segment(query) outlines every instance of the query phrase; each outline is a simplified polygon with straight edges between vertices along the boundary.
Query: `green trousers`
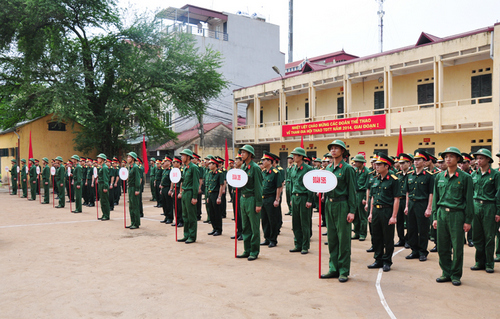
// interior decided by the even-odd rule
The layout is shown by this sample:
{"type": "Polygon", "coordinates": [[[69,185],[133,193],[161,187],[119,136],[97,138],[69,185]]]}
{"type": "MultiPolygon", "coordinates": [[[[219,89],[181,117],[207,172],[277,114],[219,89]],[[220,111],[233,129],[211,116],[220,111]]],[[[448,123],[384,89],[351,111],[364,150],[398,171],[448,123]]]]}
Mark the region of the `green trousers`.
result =
{"type": "Polygon", "coordinates": [[[498,231],[500,228],[500,223],[499,221],[496,225],[496,229],[497,231],[495,232],[496,236],[496,250],[495,252],[496,258],[500,258],[500,231],[498,231]]]}
{"type": "Polygon", "coordinates": [[[197,223],[196,206],[191,203],[193,193],[192,190],[184,190],[182,193],[181,204],[182,202],[182,213],[184,224],[184,238],[189,240],[196,241],[197,237],[197,223]]]}
{"type": "Polygon", "coordinates": [[[473,222],[473,233],[472,231],[474,246],[476,249],[475,260],[476,266],[494,269],[495,236],[498,229],[495,222],[496,208],[494,202],[481,204],[480,202],[474,201],[475,212],[473,222]]]}
{"type": "Polygon", "coordinates": [[[109,188],[107,192],[102,191],[104,190],[104,185],[100,183],[98,185],[99,196],[99,200],[101,205],[102,217],[104,219],[109,219],[110,217],[110,213],[109,194],[109,188]]]}
{"type": "Polygon", "coordinates": [[[17,195],[17,191],[18,187],[17,177],[14,177],[12,174],[11,179],[12,193],[13,195],[17,195]]]}
{"type": "Polygon", "coordinates": [[[156,201],[158,199],[156,199],[157,197],[156,192],[156,188],[154,184],[154,176],[150,181],[150,187],[152,195],[152,201],[156,201]]]}
{"type": "Polygon", "coordinates": [[[219,193],[220,192],[211,192],[207,197],[208,200],[206,204],[207,212],[209,212],[211,223],[213,230],[222,233],[222,224],[223,226],[222,219],[222,202],[221,204],[217,204],[217,200],[219,193]]]}
{"type": "Polygon", "coordinates": [[[50,196],[49,185],[47,181],[47,185],[44,181],[43,183],[44,197],[44,201],[42,202],[47,203],[51,202],[50,201],[49,198],[50,196]]]}
{"type": "Polygon", "coordinates": [[[37,186],[36,179],[34,182],[30,180],[31,197],[32,200],[36,200],[37,186]]]}
{"type": "Polygon", "coordinates": [[[395,225],[390,225],[388,224],[393,212],[393,207],[379,208],[373,207],[372,216],[372,240],[374,252],[374,257],[376,262],[385,264],[392,265],[392,257],[394,250],[394,239],[395,225]]]}
{"type": "Polygon", "coordinates": [[[439,258],[439,264],[442,270],[442,276],[456,280],[461,280],[463,269],[463,260],[464,234],[463,226],[465,219],[465,215],[463,211],[455,211],[449,212],[445,211],[445,207],[439,207],[437,211],[437,246],[439,258]]]}
{"type": "Polygon", "coordinates": [[[418,201],[414,201],[410,199],[408,205],[408,213],[407,217],[408,221],[407,228],[407,232],[408,242],[412,250],[412,253],[421,256],[427,256],[429,252],[427,249],[428,245],[428,241],[430,218],[425,217],[425,212],[427,208],[428,204],[428,200],[418,201]]]}
{"type": "Polygon", "coordinates": [[[291,203],[292,197],[292,184],[291,182],[287,182],[285,188],[285,192],[288,209],[288,212],[291,213],[292,213],[292,207],[291,203]]]}
{"type": "Polygon", "coordinates": [[[368,219],[367,221],[368,214],[365,210],[365,206],[362,201],[366,198],[366,191],[358,191],[356,194],[356,209],[355,218],[353,222],[355,234],[361,238],[366,238],[367,234],[367,229],[368,219]]]}
{"type": "Polygon", "coordinates": [[[131,221],[130,226],[134,226],[139,227],[141,223],[140,220],[139,196],[140,195],[135,195],[136,190],[139,190],[134,187],[128,187],[129,203],[129,209],[130,219],[131,221]]]}
{"type": "Polygon", "coordinates": [[[58,189],[59,205],[61,207],[65,207],[65,185],[60,183],[57,184],[58,189]]]}
{"type": "Polygon", "coordinates": [[[292,194],[292,225],[294,236],[294,243],[296,249],[307,250],[310,248],[310,242],[312,222],[312,208],[306,208],[306,204],[308,197],[307,195],[302,195],[296,196],[296,194],[292,194]]]}
{"type": "Polygon", "coordinates": [[[262,227],[264,235],[265,240],[273,243],[277,244],[277,237],[278,237],[281,225],[281,216],[280,212],[279,207],[274,207],[274,202],[276,198],[276,194],[269,197],[264,198],[261,213],[262,223],[262,227]]]}
{"type": "Polygon", "coordinates": [[[27,187],[27,182],[25,181],[21,181],[22,188],[23,194],[21,195],[25,198],[26,198],[28,194],[27,187]]]}
{"type": "Polygon", "coordinates": [[[75,211],[77,212],[81,212],[82,210],[82,189],[83,185],[82,187],[81,185],[79,189],[76,185],[75,188],[75,211]]]}
{"type": "Polygon", "coordinates": [[[258,256],[260,251],[260,219],[261,214],[255,211],[256,206],[254,197],[245,197],[241,196],[240,200],[240,204],[242,225],[242,235],[244,243],[244,254],[246,254],[254,256],[258,256]]]}
{"type": "Polygon", "coordinates": [[[347,222],[347,217],[349,210],[347,201],[333,202],[328,199],[325,205],[326,211],[326,221],[327,229],[328,247],[330,256],[329,261],[329,273],[335,273],[342,276],[347,276],[350,274],[351,254],[351,224],[347,222]]]}

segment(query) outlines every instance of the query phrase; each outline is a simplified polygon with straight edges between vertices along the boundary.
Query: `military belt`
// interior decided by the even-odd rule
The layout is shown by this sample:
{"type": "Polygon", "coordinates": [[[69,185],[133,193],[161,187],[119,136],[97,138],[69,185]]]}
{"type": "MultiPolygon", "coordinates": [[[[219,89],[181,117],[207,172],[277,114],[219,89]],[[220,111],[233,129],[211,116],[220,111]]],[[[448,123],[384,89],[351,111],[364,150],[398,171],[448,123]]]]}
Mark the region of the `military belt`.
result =
{"type": "Polygon", "coordinates": [[[252,194],[242,194],[241,196],[245,198],[250,198],[255,196],[252,194]]]}
{"type": "Polygon", "coordinates": [[[444,211],[449,212],[454,212],[463,211],[463,209],[450,208],[442,206],[440,207],[444,209],[444,211]]]}
{"type": "Polygon", "coordinates": [[[419,202],[428,201],[428,199],[419,199],[411,198],[410,200],[414,202],[419,202]]]}
{"type": "Polygon", "coordinates": [[[495,202],[496,201],[487,200],[483,200],[475,199],[473,200],[477,203],[484,204],[494,204],[495,202]]]}
{"type": "Polygon", "coordinates": [[[374,205],[375,208],[379,209],[393,207],[392,205],[374,205]]]}
{"type": "Polygon", "coordinates": [[[207,192],[212,193],[219,193],[219,190],[216,190],[212,191],[210,190],[207,192]]]}
{"type": "Polygon", "coordinates": [[[265,194],[261,197],[264,199],[264,198],[275,197],[276,195],[276,193],[272,193],[274,194],[265,194]]]}
{"type": "Polygon", "coordinates": [[[358,193],[366,193],[366,190],[357,190],[358,193]]]}
{"type": "Polygon", "coordinates": [[[327,199],[331,202],[336,202],[347,201],[347,196],[340,196],[342,197],[331,198],[327,199]]]}
{"type": "Polygon", "coordinates": [[[306,196],[309,194],[303,193],[294,193],[293,196],[306,196]]]}

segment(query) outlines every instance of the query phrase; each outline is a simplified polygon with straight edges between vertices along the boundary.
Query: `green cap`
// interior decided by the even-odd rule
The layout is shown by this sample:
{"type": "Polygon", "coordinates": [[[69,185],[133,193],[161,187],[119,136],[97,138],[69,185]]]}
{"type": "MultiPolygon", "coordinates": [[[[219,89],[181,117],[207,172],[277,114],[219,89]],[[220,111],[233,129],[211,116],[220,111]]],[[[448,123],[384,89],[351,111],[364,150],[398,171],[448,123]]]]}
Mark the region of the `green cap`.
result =
{"type": "Polygon", "coordinates": [[[461,153],[459,149],[455,147],[448,147],[446,150],[441,153],[443,158],[445,157],[447,153],[451,153],[457,155],[459,158],[458,163],[462,162],[463,158],[461,153]]]}
{"type": "MultiPolygon", "coordinates": [[[[286,157],[292,159],[293,159],[293,155],[291,154],[290,154],[286,157]]],[[[499,154],[500,154],[500,153],[499,152],[499,154]]]]}
{"type": "MultiPolygon", "coordinates": [[[[137,158],[137,154],[135,152],[131,152],[126,155],[129,155],[135,158],[136,160],[137,158]],[[135,157],[129,154],[134,153],[135,155],[135,157]]],[[[151,157],[150,160],[151,161],[155,162],[157,160],[153,157],[151,157]]]]}
{"type": "Polygon", "coordinates": [[[21,162],[26,163],[26,159],[22,158],[24,159],[21,159],[21,162]]]}
{"type": "Polygon", "coordinates": [[[484,148],[480,149],[477,152],[473,153],[474,156],[481,155],[488,157],[490,159],[490,163],[494,162],[493,161],[493,158],[491,153],[492,152],[487,149],[484,148]]]}
{"type": "Polygon", "coordinates": [[[12,159],[11,162],[12,162],[16,164],[17,164],[17,160],[16,159],[12,159]]]}
{"type": "Polygon", "coordinates": [[[107,160],[107,156],[103,153],[99,153],[101,154],[97,155],[97,158],[100,158],[104,160],[107,160]]]}
{"type": "Polygon", "coordinates": [[[185,149],[181,152],[179,153],[185,155],[186,155],[190,157],[191,158],[193,158],[193,152],[189,149],[185,149]]]}
{"type": "Polygon", "coordinates": [[[366,160],[362,154],[358,154],[354,156],[353,161],[357,162],[361,162],[366,163],[366,160]]]}
{"type": "Polygon", "coordinates": [[[254,156],[255,156],[255,152],[254,148],[250,145],[246,144],[248,145],[244,145],[240,150],[241,151],[243,150],[248,152],[254,156]]]}
{"type": "MultiPolygon", "coordinates": [[[[138,157],[136,153],[134,152],[130,152],[126,155],[128,156],[132,156],[131,157],[135,159],[133,160],[137,160],[137,156],[138,157]]],[[[155,161],[155,158],[151,158],[152,161],[155,161]]]]}
{"type": "Polygon", "coordinates": [[[76,159],[74,160],[80,161],[80,157],[78,155],[74,155],[70,158],[72,159],[76,159]]]}
{"type": "Polygon", "coordinates": [[[340,140],[335,140],[328,145],[328,150],[330,150],[332,146],[336,145],[341,147],[345,150],[346,150],[346,146],[344,142],[340,140]]]}
{"type": "Polygon", "coordinates": [[[316,158],[314,158],[314,162],[318,162],[321,163],[322,161],[322,159],[318,157],[316,158]]]}
{"type": "Polygon", "coordinates": [[[56,161],[60,161],[63,162],[63,158],[61,156],[57,156],[55,159],[56,161]]]}
{"type": "Polygon", "coordinates": [[[307,155],[304,149],[300,147],[296,147],[291,153],[291,154],[298,155],[305,157],[307,157],[307,155]]]}
{"type": "Polygon", "coordinates": [[[35,162],[34,158],[30,158],[29,161],[33,163],[35,163],[35,162]]]}
{"type": "Polygon", "coordinates": [[[42,160],[47,163],[49,162],[48,158],[47,157],[43,157],[42,160]]]}

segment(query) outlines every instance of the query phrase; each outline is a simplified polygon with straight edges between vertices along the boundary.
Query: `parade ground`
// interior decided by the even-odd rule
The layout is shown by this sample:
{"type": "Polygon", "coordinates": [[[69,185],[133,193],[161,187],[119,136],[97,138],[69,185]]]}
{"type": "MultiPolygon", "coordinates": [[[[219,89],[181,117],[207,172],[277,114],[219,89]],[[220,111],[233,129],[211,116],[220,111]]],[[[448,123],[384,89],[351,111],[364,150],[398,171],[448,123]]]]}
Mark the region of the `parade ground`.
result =
{"type": "MultiPolygon", "coordinates": [[[[312,245],[309,254],[288,253],[294,247],[290,216],[285,216],[277,247],[261,246],[259,258],[254,261],[234,258],[234,224],[232,211],[228,211],[222,236],[215,237],[206,235],[213,228],[202,221],[206,219],[205,209],[198,225],[198,237],[195,244],[175,243],[175,227],[161,223],[161,208],[155,208],[149,192],[144,193],[144,213],[139,230],[124,229],[123,196],[111,215],[111,221],[97,221],[96,208],[84,207],[81,214],[70,213],[69,203],[62,209],[56,209],[49,205],[40,205],[37,198],[36,202],[9,195],[7,188],[3,186],[0,190],[0,318],[293,318],[497,318],[500,293],[500,269],[491,275],[483,271],[473,272],[468,268],[474,264],[474,248],[465,247],[464,270],[461,287],[456,287],[449,283],[436,283],[435,279],[441,275],[437,253],[430,253],[427,262],[404,259],[411,251],[396,246],[391,272],[384,272],[380,269],[366,269],[373,261],[373,254],[366,253],[371,241],[352,240],[351,274],[347,283],[341,283],[336,279],[318,279],[318,213],[314,213],[312,245]]],[[[322,244],[322,273],[328,272],[328,246],[322,244]]],[[[238,254],[243,251],[243,241],[238,241],[238,254]]],[[[288,209],[283,204],[283,214],[288,209]]],[[[179,228],[179,239],[183,228],[179,228]]]]}

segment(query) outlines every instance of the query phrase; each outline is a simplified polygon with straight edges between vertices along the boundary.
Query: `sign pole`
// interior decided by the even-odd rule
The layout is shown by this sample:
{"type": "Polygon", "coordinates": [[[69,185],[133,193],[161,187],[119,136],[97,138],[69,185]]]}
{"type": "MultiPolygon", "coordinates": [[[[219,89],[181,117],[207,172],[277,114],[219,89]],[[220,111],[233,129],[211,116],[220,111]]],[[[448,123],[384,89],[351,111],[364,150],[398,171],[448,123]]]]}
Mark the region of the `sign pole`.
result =
{"type": "Polygon", "coordinates": [[[175,189],[175,207],[175,239],[176,243],[177,241],[177,235],[178,237],[177,230],[178,224],[177,207],[177,184],[176,182],[175,189]]]}
{"type": "Polygon", "coordinates": [[[238,188],[235,188],[235,209],[236,211],[234,215],[235,219],[235,258],[237,258],[237,242],[238,238],[237,231],[238,213],[238,188]]]}
{"type": "Polygon", "coordinates": [[[39,201],[41,205],[41,196],[42,198],[41,194],[40,179],[40,174],[38,174],[38,185],[39,201]]]}
{"type": "Polygon", "coordinates": [[[322,238],[321,220],[322,218],[322,208],[321,210],[322,204],[322,193],[318,193],[319,201],[319,220],[318,224],[319,230],[319,273],[318,275],[320,279],[321,277],[321,260],[322,238]]]}
{"type": "Polygon", "coordinates": [[[10,187],[10,183],[9,172],[10,171],[6,170],[7,174],[6,173],[7,177],[9,191],[9,195],[11,192],[10,187]]]}
{"type": "Polygon", "coordinates": [[[94,179],[95,183],[94,186],[95,184],[96,195],[95,199],[96,205],[96,213],[97,219],[99,219],[98,215],[99,200],[97,196],[98,196],[98,186],[97,179],[94,179]]]}
{"type": "MultiPolygon", "coordinates": [[[[124,197],[123,201],[124,205],[124,228],[126,228],[126,192],[124,192],[124,197]]],[[[125,180],[123,180],[123,189],[125,189],[125,180]]]]}
{"type": "Polygon", "coordinates": [[[21,193],[19,190],[23,191],[22,190],[21,186],[22,184],[20,180],[20,174],[19,170],[17,174],[18,176],[18,197],[20,197],[20,193],[21,193]]]}
{"type": "Polygon", "coordinates": [[[72,212],[72,206],[71,201],[72,203],[71,194],[71,190],[72,186],[71,181],[71,176],[69,176],[69,196],[70,208],[70,212],[72,212]]]}
{"type": "Polygon", "coordinates": [[[52,179],[53,193],[53,209],[55,206],[55,188],[54,179],[54,175],[52,175],[52,179]]]}

